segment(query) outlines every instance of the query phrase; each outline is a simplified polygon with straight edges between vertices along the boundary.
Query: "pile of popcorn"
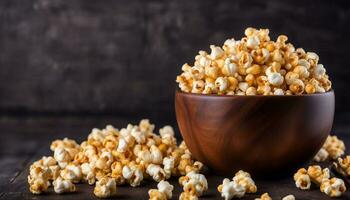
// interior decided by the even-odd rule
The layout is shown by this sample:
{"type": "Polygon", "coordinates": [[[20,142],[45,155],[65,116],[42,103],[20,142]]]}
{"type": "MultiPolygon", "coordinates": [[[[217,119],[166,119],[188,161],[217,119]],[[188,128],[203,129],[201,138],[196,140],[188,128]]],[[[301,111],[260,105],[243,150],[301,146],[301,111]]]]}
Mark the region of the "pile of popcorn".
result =
{"type": "Polygon", "coordinates": [[[321,93],[331,90],[331,83],[323,65],[319,63],[319,56],[313,52],[307,52],[301,48],[295,48],[291,43],[287,43],[288,38],[284,35],[279,35],[276,41],[271,40],[269,34],[269,29],[264,29],[246,28],[245,35],[241,40],[227,39],[222,47],[211,45],[211,50],[210,54],[205,51],[200,51],[196,57],[193,67],[186,63],[182,67],[182,73],[177,77],[176,81],[179,85],[181,91],[193,93],[204,94],[233,95],[293,95],[321,93]]]}
{"type": "Polygon", "coordinates": [[[304,168],[299,169],[294,175],[295,185],[299,188],[303,190],[309,190],[312,182],[318,186],[320,187],[320,191],[326,194],[331,197],[338,197],[342,195],[346,190],[345,184],[343,180],[339,178],[335,177],[331,178],[329,169],[327,168],[322,169],[319,165],[311,165],[313,166],[309,166],[307,170],[304,168]]]}
{"type": "MultiPolygon", "coordinates": [[[[307,170],[304,168],[299,169],[294,175],[294,179],[296,187],[305,190],[310,190],[311,182],[315,184],[320,187],[320,191],[326,194],[331,197],[338,197],[342,195],[346,191],[346,187],[344,181],[340,178],[335,177],[331,177],[330,170],[327,168],[322,169],[319,165],[313,165],[309,166],[307,170]]],[[[326,161],[327,159],[332,160],[336,160],[338,161],[333,163],[337,170],[341,172],[345,177],[345,178],[350,176],[350,156],[346,156],[345,158],[340,158],[345,152],[345,146],[343,141],[337,138],[337,136],[328,136],[323,146],[314,158],[315,161],[318,162],[326,161]]]]}
{"type": "Polygon", "coordinates": [[[151,179],[159,183],[158,190],[151,190],[149,193],[151,199],[171,199],[173,186],[164,181],[172,176],[185,176],[179,179],[184,187],[185,195],[200,196],[208,187],[205,176],[197,173],[202,169],[203,165],[201,162],[193,160],[191,154],[183,141],[178,147],[172,126],[165,126],[159,130],[159,135],[154,133],[154,125],[146,119],[140,121],[139,125],[133,125],[129,124],[126,128],[119,130],[108,124],[105,129],[93,129],[86,140],[79,144],[75,141],[70,139],[57,140],[51,143],[50,149],[53,151],[53,156],[45,156],[31,165],[28,180],[30,191],[34,194],[40,194],[48,190],[49,186],[52,185],[55,192],[60,194],[76,191],[75,183],[84,182],[90,185],[95,184],[94,193],[97,197],[103,198],[107,198],[116,194],[118,185],[128,184],[133,187],[137,187],[142,183],[143,179],[151,179]]]}

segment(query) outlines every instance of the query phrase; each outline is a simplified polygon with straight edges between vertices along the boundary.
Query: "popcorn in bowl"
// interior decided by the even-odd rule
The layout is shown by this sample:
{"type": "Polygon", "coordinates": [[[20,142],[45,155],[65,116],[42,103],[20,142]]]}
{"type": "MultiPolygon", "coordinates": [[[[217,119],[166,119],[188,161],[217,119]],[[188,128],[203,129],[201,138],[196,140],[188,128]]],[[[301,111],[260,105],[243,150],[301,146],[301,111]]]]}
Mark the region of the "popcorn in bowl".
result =
{"type": "Polygon", "coordinates": [[[301,48],[295,48],[292,44],[287,42],[288,38],[284,35],[279,35],[276,41],[271,40],[269,34],[269,29],[264,29],[246,28],[245,35],[241,40],[227,39],[222,47],[210,45],[211,52],[202,51],[196,56],[193,66],[186,63],[182,67],[182,73],[176,79],[181,91],[191,93],[206,94],[229,95],[297,95],[304,94],[323,93],[331,89],[331,83],[323,65],[319,63],[319,56],[313,52],[307,52],[301,48]]]}

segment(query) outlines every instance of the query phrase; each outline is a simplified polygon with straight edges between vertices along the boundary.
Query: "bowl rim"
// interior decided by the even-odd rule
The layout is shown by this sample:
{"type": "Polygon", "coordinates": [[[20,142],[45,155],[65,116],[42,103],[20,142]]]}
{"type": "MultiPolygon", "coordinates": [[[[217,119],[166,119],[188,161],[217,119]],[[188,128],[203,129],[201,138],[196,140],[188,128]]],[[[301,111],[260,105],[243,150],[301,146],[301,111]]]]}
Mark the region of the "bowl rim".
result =
{"type": "Polygon", "coordinates": [[[302,96],[308,97],[319,96],[323,96],[331,94],[334,94],[334,90],[332,89],[326,92],[322,93],[307,94],[293,95],[226,95],[208,94],[200,94],[196,93],[184,92],[179,89],[177,89],[176,88],[175,93],[188,96],[206,97],[227,98],[253,98],[251,97],[258,98],[267,98],[265,97],[272,98],[278,98],[289,97],[287,98],[296,97],[304,97],[302,96]]]}

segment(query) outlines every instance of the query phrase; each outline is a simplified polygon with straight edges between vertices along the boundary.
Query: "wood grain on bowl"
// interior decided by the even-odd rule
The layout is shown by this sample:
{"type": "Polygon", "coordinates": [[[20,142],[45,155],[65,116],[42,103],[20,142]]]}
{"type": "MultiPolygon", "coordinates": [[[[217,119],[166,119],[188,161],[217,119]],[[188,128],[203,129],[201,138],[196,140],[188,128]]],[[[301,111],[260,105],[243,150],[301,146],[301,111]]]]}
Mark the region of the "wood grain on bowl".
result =
{"type": "Polygon", "coordinates": [[[320,94],[293,96],[225,96],[192,94],[176,91],[175,98],[175,108],[178,125],[182,136],[194,157],[204,163],[216,173],[232,175],[236,171],[240,169],[246,170],[258,177],[277,176],[291,172],[312,158],[321,147],[330,131],[332,126],[334,114],[334,91],[320,94]]]}

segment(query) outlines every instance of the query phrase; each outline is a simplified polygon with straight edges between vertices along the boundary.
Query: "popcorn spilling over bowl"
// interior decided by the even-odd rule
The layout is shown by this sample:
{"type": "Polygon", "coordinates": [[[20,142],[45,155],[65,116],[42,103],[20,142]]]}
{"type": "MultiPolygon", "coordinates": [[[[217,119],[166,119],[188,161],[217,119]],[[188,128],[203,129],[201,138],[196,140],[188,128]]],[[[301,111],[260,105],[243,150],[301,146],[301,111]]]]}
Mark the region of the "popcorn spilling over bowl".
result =
{"type": "Polygon", "coordinates": [[[334,112],[334,95],[329,78],[323,65],[319,63],[319,58],[316,53],[308,52],[301,48],[295,48],[288,40],[287,36],[281,34],[275,42],[269,38],[269,29],[262,29],[246,28],[244,37],[240,40],[227,39],[222,47],[210,45],[211,52],[200,51],[196,57],[193,66],[185,63],[182,67],[183,72],[176,78],[180,89],[176,91],[175,100],[175,107],[177,120],[182,136],[193,156],[220,174],[229,174],[240,169],[246,170],[257,176],[263,176],[278,175],[291,172],[312,158],[318,151],[326,139],[332,127],[334,112]]]}

